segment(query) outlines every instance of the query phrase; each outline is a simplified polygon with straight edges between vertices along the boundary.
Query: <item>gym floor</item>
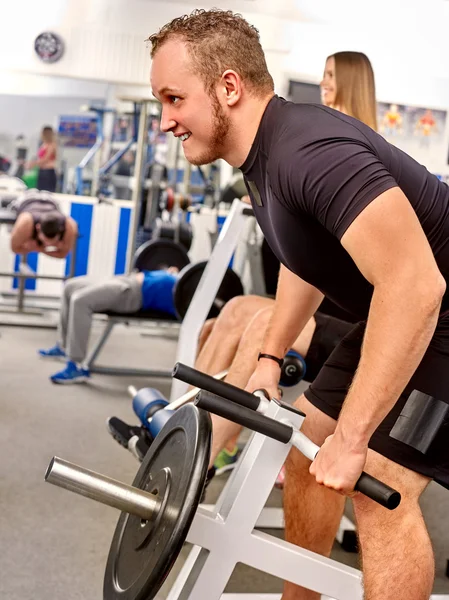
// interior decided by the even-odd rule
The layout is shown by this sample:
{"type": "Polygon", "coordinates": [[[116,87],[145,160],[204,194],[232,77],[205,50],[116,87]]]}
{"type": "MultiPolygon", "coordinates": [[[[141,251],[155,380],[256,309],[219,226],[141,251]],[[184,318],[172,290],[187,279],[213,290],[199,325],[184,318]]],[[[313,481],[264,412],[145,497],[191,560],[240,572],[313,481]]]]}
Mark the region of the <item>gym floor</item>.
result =
{"type": "MultiPolygon", "coordinates": [[[[1,535],[0,570],[0,597],[9,600],[43,600],[63,598],[67,600],[100,600],[106,559],[118,515],[117,511],[44,483],[44,475],[50,459],[55,455],[130,484],[138,467],[136,460],[111,439],[105,428],[106,418],[114,414],[130,422],[136,421],[126,389],[131,383],[137,387],[154,386],[168,397],[170,389],[168,380],[136,379],[96,375],[88,385],[56,386],[49,383],[48,376],[59,368],[59,363],[42,361],[36,356],[36,349],[53,345],[55,334],[53,330],[1,327],[2,408],[0,424],[0,451],[2,458],[0,465],[0,529],[1,535]]],[[[172,368],[175,359],[176,341],[169,339],[142,337],[136,328],[117,327],[102,353],[99,363],[111,365],[172,368]]],[[[433,483],[423,495],[422,506],[436,552],[437,572],[434,593],[449,594],[449,579],[445,577],[446,561],[449,556],[449,541],[446,528],[449,511],[449,493],[433,483]]],[[[281,592],[282,581],[239,564],[227,588],[227,592],[281,592]]],[[[225,481],[224,477],[213,479],[205,502],[211,503],[216,499],[225,481]]],[[[357,567],[357,555],[346,553],[336,544],[333,558],[357,567]]],[[[162,600],[188,550],[187,546],[157,598],[162,600]]],[[[282,493],[275,489],[270,498],[270,506],[281,506],[282,493]]],[[[94,327],[94,338],[100,333],[101,323],[94,327]]]]}

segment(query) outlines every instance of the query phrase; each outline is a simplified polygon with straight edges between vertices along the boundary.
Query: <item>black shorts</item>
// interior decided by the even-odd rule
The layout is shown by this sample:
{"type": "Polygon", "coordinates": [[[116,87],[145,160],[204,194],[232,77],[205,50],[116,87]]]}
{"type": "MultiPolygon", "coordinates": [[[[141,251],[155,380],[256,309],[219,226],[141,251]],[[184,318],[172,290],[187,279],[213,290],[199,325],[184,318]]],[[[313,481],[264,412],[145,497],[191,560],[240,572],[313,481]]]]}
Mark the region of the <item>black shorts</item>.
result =
{"type": "MultiPolygon", "coordinates": [[[[445,487],[449,489],[449,418],[446,417],[426,452],[423,453],[407,444],[390,436],[390,432],[397,420],[412,391],[417,390],[438,399],[442,402],[449,403],[449,356],[438,351],[433,348],[429,348],[415,373],[394,407],[374,433],[369,443],[369,447],[398,464],[431,478],[445,487]]],[[[362,342],[366,323],[360,323],[354,326],[330,355],[316,378],[305,393],[306,398],[317,408],[334,419],[337,420],[348,390],[359,362],[362,342]]]]}
{"type": "Polygon", "coordinates": [[[39,169],[38,174],[37,182],[37,186],[38,190],[44,191],[55,192],[57,185],[57,177],[55,169],[39,169]]]}
{"type": "Polygon", "coordinates": [[[305,357],[306,367],[305,380],[309,382],[313,382],[328,358],[336,347],[341,341],[354,327],[354,323],[349,323],[332,316],[317,311],[314,316],[316,323],[316,327],[307,353],[305,357]]]}

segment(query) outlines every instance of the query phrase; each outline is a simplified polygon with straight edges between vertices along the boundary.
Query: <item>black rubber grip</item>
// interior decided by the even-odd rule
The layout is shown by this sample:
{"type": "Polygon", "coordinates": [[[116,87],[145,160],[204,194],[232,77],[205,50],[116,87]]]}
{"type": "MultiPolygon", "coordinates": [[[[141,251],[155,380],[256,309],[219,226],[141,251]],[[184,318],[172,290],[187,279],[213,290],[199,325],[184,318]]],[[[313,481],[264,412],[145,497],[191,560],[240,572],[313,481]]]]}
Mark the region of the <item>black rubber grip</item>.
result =
{"type": "Polygon", "coordinates": [[[173,370],[173,377],[198,388],[206,390],[233,402],[253,410],[257,410],[261,401],[258,397],[235,386],[216,379],[210,376],[184,364],[177,362],[173,370]]]}
{"type": "Polygon", "coordinates": [[[293,432],[292,427],[265,416],[260,413],[227,400],[208,391],[199,391],[194,402],[200,408],[237,423],[252,430],[256,431],[283,443],[290,442],[293,432]]]}
{"type": "MultiPolygon", "coordinates": [[[[290,443],[294,431],[292,427],[232,402],[225,399],[208,391],[200,391],[197,395],[194,402],[200,408],[251,429],[283,443],[290,443]]],[[[393,510],[400,504],[401,498],[400,493],[363,471],[356,485],[355,489],[388,509],[393,510]]]]}
{"type": "Polygon", "coordinates": [[[395,509],[400,504],[401,498],[401,494],[389,486],[368,474],[363,472],[358,481],[355,487],[355,489],[385,507],[391,510],[395,509]]]}

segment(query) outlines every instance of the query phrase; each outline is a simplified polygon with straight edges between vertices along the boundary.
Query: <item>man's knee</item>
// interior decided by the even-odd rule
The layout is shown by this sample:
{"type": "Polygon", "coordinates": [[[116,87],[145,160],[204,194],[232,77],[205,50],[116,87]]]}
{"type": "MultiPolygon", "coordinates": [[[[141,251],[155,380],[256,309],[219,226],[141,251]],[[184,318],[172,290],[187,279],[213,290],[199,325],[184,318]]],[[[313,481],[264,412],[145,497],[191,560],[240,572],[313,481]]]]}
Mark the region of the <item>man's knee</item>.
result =
{"type": "Polygon", "coordinates": [[[216,326],[227,328],[234,327],[243,321],[247,312],[249,297],[243,296],[236,296],[227,302],[221,311],[217,319],[216,326]]]}
{"type": "Polygon", "coordinates": [[[88,288],[82,288],[74,290],[70,297],[70,309],[73,311],[90,307],[90,297],[88,288]]]}
{"type": "Polygon", "coordinates": [[[401,496],[401,502],[398,508],[393,511],[389,511],[363,494],[357,494],[353,499],[354,509],[357,520],[361,519],[365,522],[374,522],[379,519],[390,522],[402,518],[410,509],[414,509],[418,507],[419,497],[426,488],[431,479],[398,464],[374,451],[369,449],[367,459],[364,470],[368,473],[400,492],[401,496]]]}
{"type": "Polygon", "coordinates": [[[77,288],[78,284],[78,282],[76,278],[72,278],[67,281],[66,282],[63,289],[63,294],[67,297],[71,297],[74,292],[77,288]]]}
{"type": "Polygon", "coordinates": [[[86,276],[81,276],[79,277],[75,277],[68,279],[64,285],[63,292],[66,298],[72,298],[73,294],[89,285],[90,279],[86,276]]]}
{"type": "Polygon", "coordinates": [[[252,335],[256,333],[260,333],[264,335],[272,316],[273,312],[273,307],[266,307],[258,310],[254,315],[246,328],[245,333],[252,335]]]}
{"type": "Polygon", "coordinates": [[[207,340],[213,329],[215,325],[216,319],[209,319],[207,320],[206,320],[200,332],[198,340],[198,344],[199,350],[201,349],[207,340]]]}
{"type": "Polygon", "coordinates": [[[245,324],[261,309],[273,303],[273,300],[253,295],[247,296],[237,296],[228,301],[221,311],[217,321],[217,325],[228,327],[230,323],[236,326],[245,324]]]}
{"type": "Polygon", "coordinates": [[[336,420],[326,414],[313,405],[306,397],[303,393],[294,403],[294,407],[303,412],[306,416],[300,430],[315,443],[320,446],[323,444],[326,438],[334,433],[337,424],[336,420]]]}

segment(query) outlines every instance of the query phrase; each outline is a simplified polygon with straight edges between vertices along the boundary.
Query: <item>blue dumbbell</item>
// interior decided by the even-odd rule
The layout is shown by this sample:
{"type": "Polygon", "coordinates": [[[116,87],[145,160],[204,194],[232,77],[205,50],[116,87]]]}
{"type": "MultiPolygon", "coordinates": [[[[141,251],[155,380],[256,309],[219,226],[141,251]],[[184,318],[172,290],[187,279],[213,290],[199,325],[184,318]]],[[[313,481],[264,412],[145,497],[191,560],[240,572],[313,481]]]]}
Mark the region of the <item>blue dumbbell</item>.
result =
{"type": "Polygon", "coordinates": [[[160,391],[154,388],[144,388],[137,390],[131,385],[128,390],[133,400],[133,409],[143,426],[147,428],[153,440],[168,420],[172,415],[175,408],[192,399],[198,390],[190,392],[181,398],[181,404],[179,401],[172,403],[172,407],[168,408],[169,403],[160,391]]]}
{"type": "Polygon", "coordinates": [[[306,371],[306,364],[304,358],[300,354],[293,350],[290,350],[285,356],[281,372],[280,381],[280,385],[286,387],[290,387],[295,385],[304,378],[306,371]]]}
{"type": "MultiPolygon", "coordinates": [[[[192,401],[198,392],[199,388],[194,388],[170,404],[160,391],[154,388],[143,388],[138,390],[133,386],[129,386],[128,391],[133,400],[133,409],[143,426],[147,428],[153,439],[155,438],[176,409],[188,402],[192,401]]],[[[214,377],[220,380],[226,376],[227,371],[223,371],[214,377]]]]}
{"type": "Polygon", "coordinates": [[[143,388],[137,391],[134,387],[130,387],[130,393],[132,394],[133,400],[132,406],[134,411],[144,426],[148,425],[149,420],[151,420],[155,413],[162,409],[170,403],[167,400],[160,391],[154,388],[143,388]]]}
{"type": "Polygon", "coordinates": [[[164,409],[162,410],[158,410],[148,422],[147,420],[146,426],[148,429],[153,440],[158,434],[175,411],[168,409],[164,409]]]}

